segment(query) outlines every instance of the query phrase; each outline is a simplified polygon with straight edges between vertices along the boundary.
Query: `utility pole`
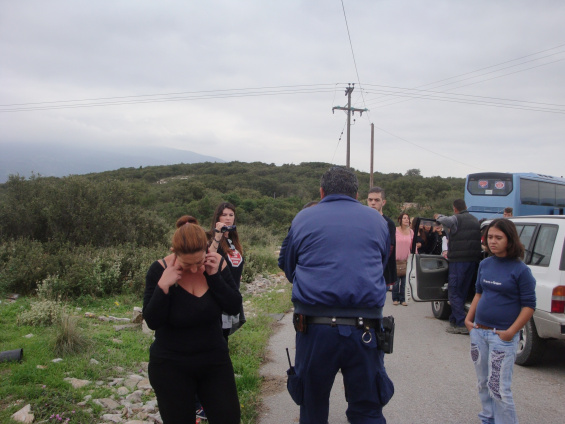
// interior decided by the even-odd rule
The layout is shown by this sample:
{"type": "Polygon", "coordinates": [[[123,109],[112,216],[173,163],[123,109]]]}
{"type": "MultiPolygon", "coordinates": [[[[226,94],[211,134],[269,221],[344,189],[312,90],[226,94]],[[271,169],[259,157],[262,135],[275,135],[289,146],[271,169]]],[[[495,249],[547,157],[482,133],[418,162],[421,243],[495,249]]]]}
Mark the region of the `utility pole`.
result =
{"type": "Polygon", "coordinates": [[[370,184],[369,188],[373,188],[373,172],[374,152],[374,123],[371,123],[371,143],[370,164],[370,184]]]}
{"type": "Polygon", "coordinates": [[[347,144],[346,163],[346,167],[349,168],[350,166],[350,134],[351,118],[351,114],[355,112],[360,112],[361,117],[363,112],[368,111],[368,109],[359,109],[351,107],[351,94],[354,89],[354,84],[349,84],[345,91],[345,95],[348,96],[348,103],[347,107],[336,106],[332,108],[332,113],[336,110],[347,110],[347,144]]]}

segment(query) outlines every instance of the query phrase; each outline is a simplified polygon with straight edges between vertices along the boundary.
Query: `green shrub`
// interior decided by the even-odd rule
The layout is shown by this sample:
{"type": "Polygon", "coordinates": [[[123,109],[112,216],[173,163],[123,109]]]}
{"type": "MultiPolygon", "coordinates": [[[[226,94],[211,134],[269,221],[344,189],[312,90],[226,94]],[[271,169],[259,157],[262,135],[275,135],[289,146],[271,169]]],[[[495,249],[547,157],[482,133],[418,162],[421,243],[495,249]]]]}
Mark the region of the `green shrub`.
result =
{"type": "Polygon", "coordinates": [[[246,262],[245,263],[242,278],[242,283],[249,283],[253,281],[256,276],[271,273],[275,273],[279,271],[278,266],[278,259],[274,253],[274,249],[266,248],[262,250],[254,250],[246,252],[245,257],[246,262]]]}
{"type": "Polygon", "coordinates": [[[99,248],[92,246],[73,247],[67,244],[43,243],[20,239],[8,242],[0,245],[0,293],[15,292],[21,294],[30,294],[40,287],[46,292],[45,299],[76,299],[80,297],[95,297],[129,293],[142,296],[147,270],[152,262],[168,254],[167,244],[145,247],[132,243],[113,247],[99,248]]]}
{"type": "Polygon", "coordinates": [[[54,275],[49,275],[43,280],[37,284],[36,292],[38,300],[57,300],[61,297],[56,293],[56,288],[59,283],[59,279],[58,274],[54,275]]]}
{"type": "Polygon", "coordinates": [[[45,246],[40,242],[23,239],[16,239],[0,244],[0,292],[4,293],[13,292],[21,294],[27,294],[31,293],[35,290],[37,281],[41,281],[50,274],[55,274],[59,268],[59,264],[51,258],[49,254],[45,251],[45,246]]]}
{"type": "Polygon", "coordinates": [[[59,301],[42,299],[31,303],[30,309],[22,312],[18,317],[18,325],[43,326],[49,326],[59,321],[65,310],[64,306],[59,301]]]}
{"type": "Polygon", "coordinates": [[[155,261],[169,254],[168,244],[153,246],[155,247],[143,247],[132,244],[120,246],[121,256],[121,292],[125,294],[132,294],[142,297],[145,285],[145,278],[150,265],[155,261]]]}

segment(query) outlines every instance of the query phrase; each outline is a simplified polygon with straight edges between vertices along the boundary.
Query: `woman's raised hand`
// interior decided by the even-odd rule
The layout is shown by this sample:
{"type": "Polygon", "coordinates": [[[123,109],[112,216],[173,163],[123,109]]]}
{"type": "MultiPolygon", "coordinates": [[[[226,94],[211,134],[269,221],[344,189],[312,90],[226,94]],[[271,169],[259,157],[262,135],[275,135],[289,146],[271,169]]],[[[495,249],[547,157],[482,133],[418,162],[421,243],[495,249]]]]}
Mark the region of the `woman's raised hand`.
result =
{"type": "Polygon", "coordinates": [[[205,264],[204,262],[206,273],[209,275],[213,275],[217,273],[219,268],[219,263],[221,259],[221,255],[217,254],[219,253],[214,253],[210,252],[206,254],[205,264]]]}
{"type": "MultiPolygon", "coordinates": [[[[225,224],[221,222],[217,222],[215,227],[216,233],[221,233],[221,228],[225,226],[225,224]]],[[[217,238],[216,236],[215,238],[217,238]]]]}
{"type": "Polygon", "coordinates": [[[180,265],[176,263],[176,255],[173,255],[173,262],[164,270],[162,275],[158,283],[159,287],[164,291],[162,292],[168,293],[169,288],[175,284],[181,279],[182,269],[180,265]]]}

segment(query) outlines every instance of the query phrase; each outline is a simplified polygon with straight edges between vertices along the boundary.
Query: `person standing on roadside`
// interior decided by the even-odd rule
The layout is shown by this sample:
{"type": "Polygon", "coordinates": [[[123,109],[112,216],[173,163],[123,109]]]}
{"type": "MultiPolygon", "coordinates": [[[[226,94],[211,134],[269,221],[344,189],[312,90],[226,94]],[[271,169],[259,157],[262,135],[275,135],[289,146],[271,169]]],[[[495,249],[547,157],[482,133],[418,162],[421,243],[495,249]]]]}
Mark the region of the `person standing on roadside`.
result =
{"type": "Polygon", "coordinates": [[[405,295],[406,272],[407,262],[414,236],[414,232],[410,227],[410,216],[406,213],[401,213],[398,218],[399,227],[395,228],[396,247],[395,266],[397,266],[397,274],[398,276],[392,291],[392,299],[395,306],[400,305],[407,306],[405,295]]]}
{"type": "MultiPolygon", "coordinates": [[[[214,213],[212,220],[211,228],[208,234],[209,240],[209,252],[220,254],[225,260],[234,280],[234,281],[239,292],[244,263],[243,251],[235,223],[235,206],[228,202],[222,202],[217,207],[214,213]]],[[[243,325],[246,321],[242,304],[238,314],[230,315],[226,313],[222,313],[222,329],[224,337],[228,342],[228,337],[243,325]]],[[[207,420],[206,412],[197,397],[195,404],[196,417],[200,419],[207,420]]]]}
{"type": "Polygon", "coordinates": [[[172,241],[171,254],[153,263],[147,272],[143,306],[143,316],[149,328],[155,330],[155,339],[150,348],[148,373],[150,382],[155,391],[163,424],[178,424],[196,421],[194,400],[197,394],[208,413],[209,424],[240,424],[240,408],[232,363],[229,354],[227,342],[222,334],[221,318],[222,310],[234,315],[241,309],[242,299],[224,259],[219,254],[207,252],[208,242],[206,234],[193,216],[184,216],[178,219],[172,241]]]}
{"type": "MultiPolygon", "coordinates": [[[[217,206],[212,219],[211,229],[209,235],[211,239],[210,244],[209,251],[218,253],[225,258],[227,265],[231,272],[237,288],[239,291],[244,264],[243,251],[235,224],[236,220],[235,211],[235,206],[228,202],[222,202],[217,206]]],[[[238,315],[234,315],[222,314],[222,324],[224,335],[226,339],[238,329],[246,322],[244,312],[242,307],[238,315]]]]}
{"type": "Polygon", "coordinates": [[[380,213],[386,221],[388,226],[391,243],[390,248],[389,258],[384,271],[384,276],[387,287],[392,285],[397,281],[396,262],[396,227],[393,221],[383,213],[383,207],[386,205],[385,192],[383,188],[375,186],[369,189],[367,201],[368,206],[380,213]]]}
{"type": "Polygon", "coordinates": [[[294,218],[279,257],[279,266],[293,285],[292,298],[295,310],[296,348],[294,384],[288,388],[294,401],[300,405],[300,424],[327,424],[329,412],[329,396],[337,371],[342,370],[348,406],[346,414],[351,424],[375,424],[386,423],[382,410],[393,395],[394,388],[384,369],[384,353],[377,344],[375,329],[381,329],[382,310],[386,296],[386,285],[383,273],[390,250],[389,232],[385,219],[356,200],[358,193],[358,179],[351,169],[332,167],[322,176],[320,189],[321,201],[314,207],[303,209],[294,218]]]}
{"type": "Polygon", "coordinates": [[[449,319],[450,325],[445,331],[454,334],[470,334],[465,325],[466,312],[464,308],[465,302],[473,281],[478,263],[481,259],[481,238],[480,225],[477,219],[467,211],[466,205],[463,199],[456,199],[453,203],[454,215],[447,217],[439,214],[436,219],[441,224],[448,230],[448,236],[449,248],[447,254],[447,258],[449,262],[448,279],[448,297],[452,312],[449,319]]]}
{"type": "Polygon", "coordinates": [[[513,424],[518,422],[511,390],[512,374],[520,336],[520,330],[532,317],[536,308],[535,280],[529,267],[523,263],[524,249],[513,221],[498,217],[489,224],[486,231],[486,244],[488,253],[492,255],[480,262],[476,284],[476,293],[464,323],[470,332],[471,346],[471,357],[475,366],[478,382],[478,389],[482,407],[479,417],[482,423],[513,424]]]}

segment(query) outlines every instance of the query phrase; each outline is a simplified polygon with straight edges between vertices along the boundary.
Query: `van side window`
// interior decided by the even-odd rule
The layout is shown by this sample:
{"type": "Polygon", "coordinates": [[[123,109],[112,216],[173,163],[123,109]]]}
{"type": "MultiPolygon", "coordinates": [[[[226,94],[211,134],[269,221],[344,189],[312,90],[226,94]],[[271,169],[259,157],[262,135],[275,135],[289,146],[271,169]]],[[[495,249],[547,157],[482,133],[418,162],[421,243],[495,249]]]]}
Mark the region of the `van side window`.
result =
{"type": "Polygon", "coordinates": [[[530,265],[545,266],[545,267],[549,266],[550,260],[558,230],[558,226],[548,225],[541,225],[540,229],[533,248],[530,265]]]}
{"type": "Polygon", "coordinates": [[[521,225],[516,225],[517,231],[521,241],[525,248],[525,256],[524,261],[526,264],[530,263],[531,257],[531,248],[530,244],[536,227],[535,225],[521,225]]]}

